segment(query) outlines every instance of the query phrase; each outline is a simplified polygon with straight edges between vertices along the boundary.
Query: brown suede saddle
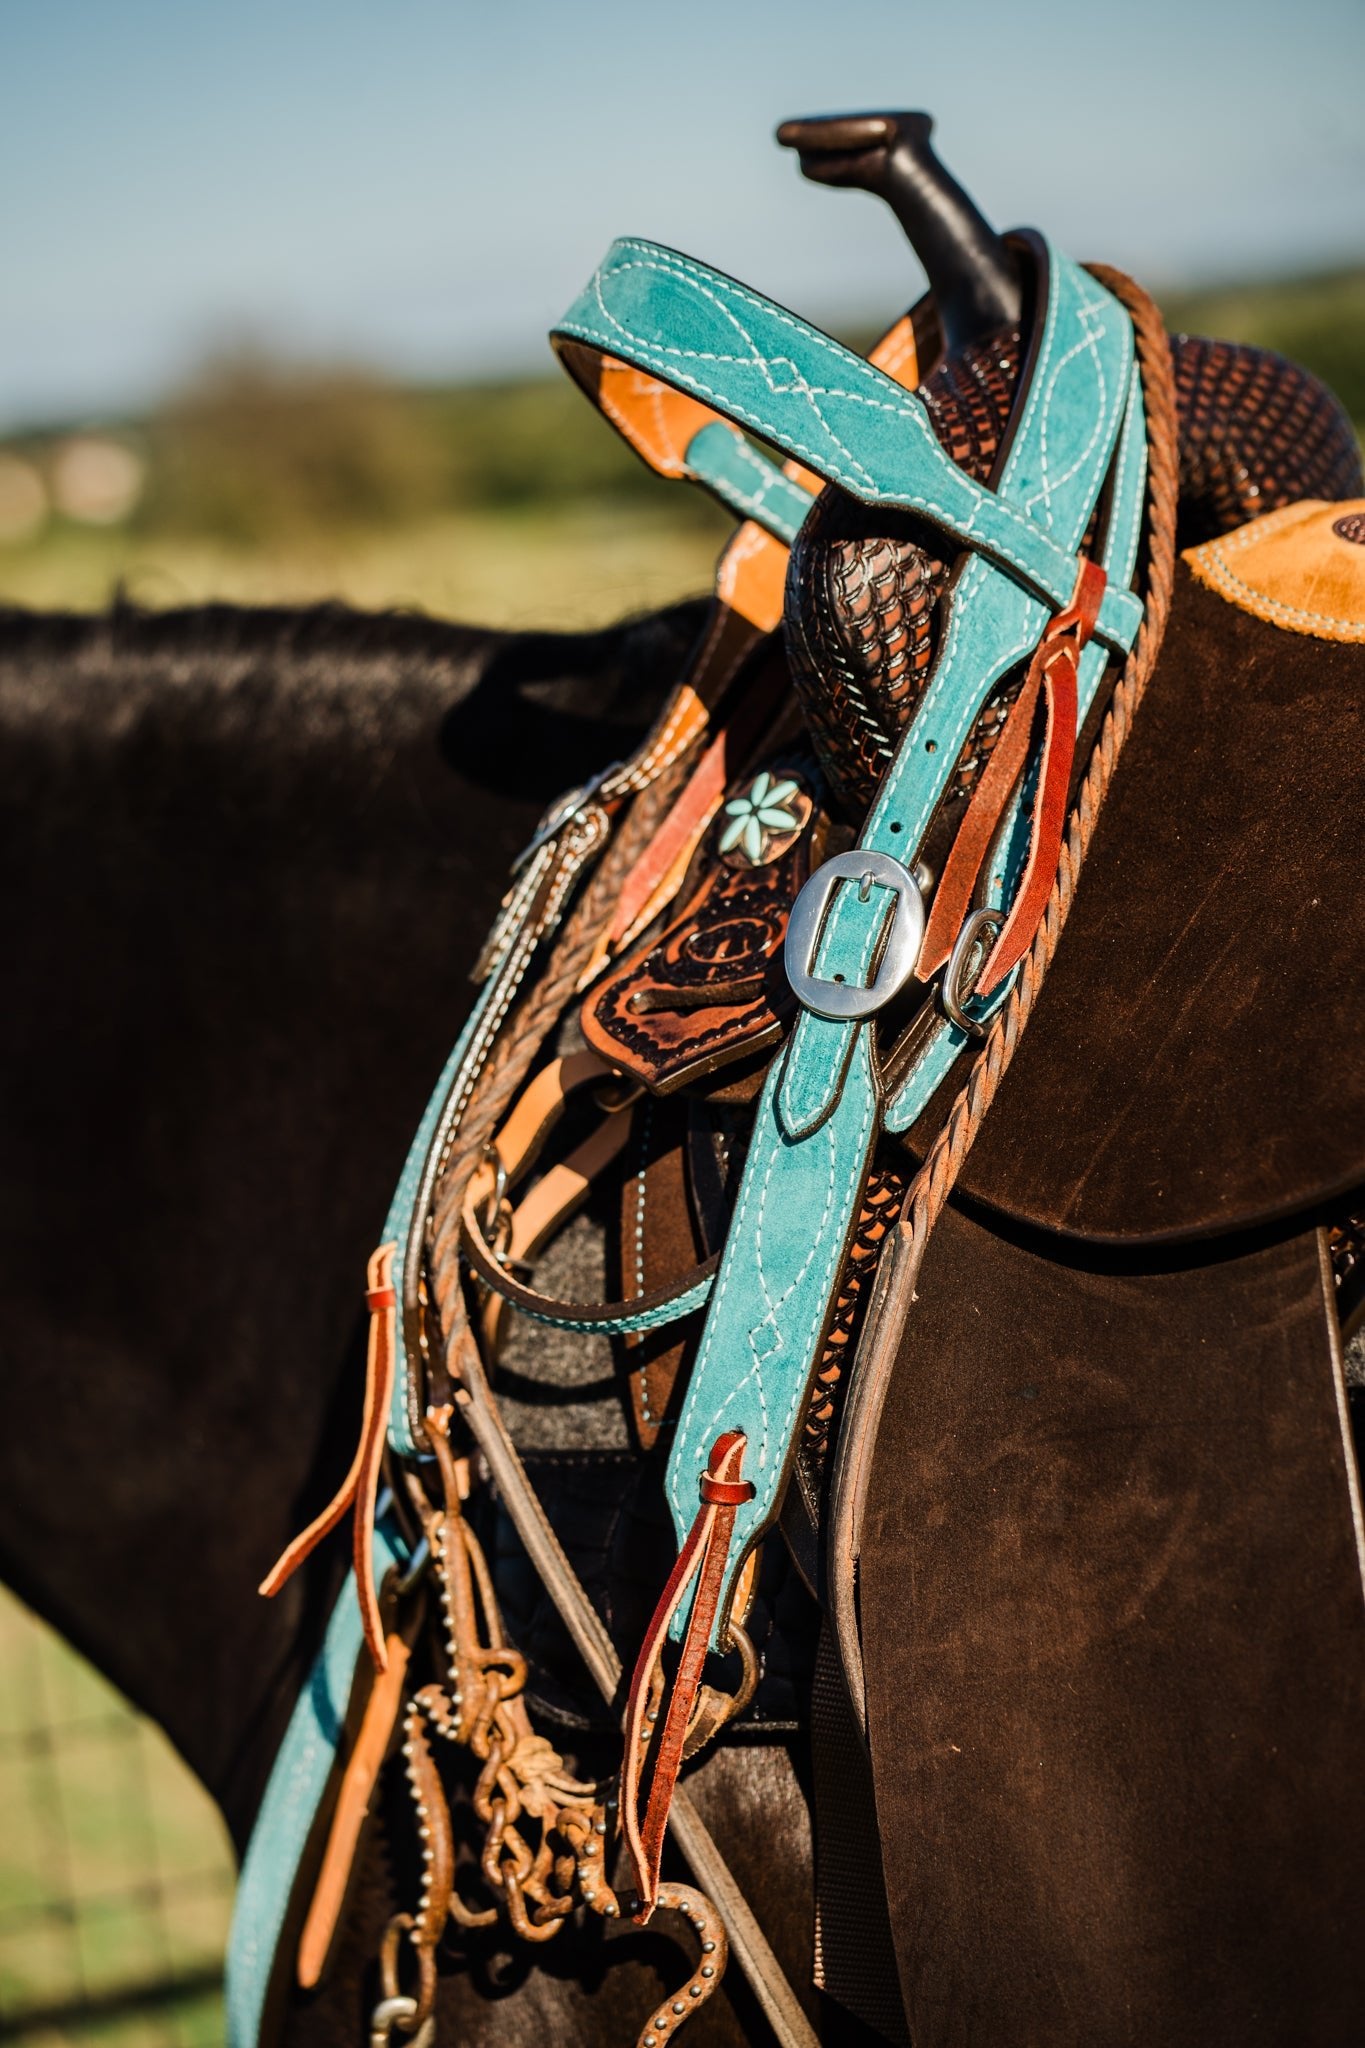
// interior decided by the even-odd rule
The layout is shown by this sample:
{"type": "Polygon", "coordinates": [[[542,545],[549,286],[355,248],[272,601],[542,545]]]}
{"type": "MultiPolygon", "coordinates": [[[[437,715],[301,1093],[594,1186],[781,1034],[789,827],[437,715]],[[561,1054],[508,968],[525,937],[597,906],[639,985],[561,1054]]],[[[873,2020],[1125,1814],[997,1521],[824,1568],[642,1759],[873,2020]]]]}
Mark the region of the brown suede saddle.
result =
{"type": "Polygon", "coordinates": [[[868,1731],[887,1896],[910,2038],[915,2042],[1353,2041],[1365,2009],[1361,1948],[1351,1931],[1365,1853],[1365,1631],[1360,1494],[1343,1377],[1342,1330],[1360,1306],[1349,1287],[1349,1244],[1365,1175],[1365,1040],[1357,879],[1365,790],[1360,730],[1365,644],[1308,637],[1248,614],[1182,567],[1167,637],[1036,1017],[933,1239],[902,1327],[876,1449],[859,1575],[868,1731]]]}

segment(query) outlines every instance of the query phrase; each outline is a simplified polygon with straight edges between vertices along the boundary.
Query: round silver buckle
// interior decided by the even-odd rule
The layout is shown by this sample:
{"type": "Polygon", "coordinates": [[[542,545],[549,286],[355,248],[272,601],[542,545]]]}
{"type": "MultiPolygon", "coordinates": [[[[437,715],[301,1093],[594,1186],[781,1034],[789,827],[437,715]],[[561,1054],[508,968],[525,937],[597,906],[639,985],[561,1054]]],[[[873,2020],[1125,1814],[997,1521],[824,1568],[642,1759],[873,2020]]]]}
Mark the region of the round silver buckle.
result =
{"type": "Polygon", "coordinates": [[[926,919],[924,901],[914,875],[899,861],[876,851],[856,849],[828,860],[811,875],[792,906],[784,944],[784,965],[789,983],[802,1005],[816,1014],[838,1021],[857,1021],[876,1013],[911,980],[922,944],[926,919]],[[870,985],[852,985],[840,979],[817,976],[813,971],[828,908],[839,882],[857,882],[865,902],[874,883],[893,891],[896,898],[882,937],[880,956],[870,985]]]}

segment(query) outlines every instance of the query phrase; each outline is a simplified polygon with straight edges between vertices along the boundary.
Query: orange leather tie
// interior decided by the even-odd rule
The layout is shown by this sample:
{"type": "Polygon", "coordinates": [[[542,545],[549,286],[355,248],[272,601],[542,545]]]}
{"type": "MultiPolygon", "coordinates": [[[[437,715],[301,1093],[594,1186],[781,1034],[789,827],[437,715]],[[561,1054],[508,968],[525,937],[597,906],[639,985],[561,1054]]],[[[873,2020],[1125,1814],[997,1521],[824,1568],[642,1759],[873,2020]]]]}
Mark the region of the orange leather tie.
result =
{"type": "Polygon", "coordinates": [[[1103,569],[1087,560],[1082,565],[1071,603],[1049,622],[999,739],[976,786],[936,889],[917,967],[917,977],[925,981],[945,964],[971,904],[979,875],[1026,760],[1040,696],[1044,699],[1046,720],[1027,862],[1013,905],[978,981],[977,994],[988,995],[1004,979],[1030,944],[1045,909],[1059,858],[1077,735],[1079,655],[1092,636],[1106,585],[1103,569]]]}
{"type": "Polygon", "coordinates": [[[669,1812],[704,1665],[738,1507],[753,1496],[754,1488],[740,1476],[747,1438],[734,1430],[718,1436],[700,1482],[701,1506],[658,1604],[632,1678],[626,1714],[621,1808],[623,1832],[638,1900],[634,1916],[640,1925],[650,1920],[658,1898],[660,1865],[669,1812]],[[694,1580],[697,1587],[661,1733],[655,1738],[658,1708],[654,1703],[661,1687],[660,1657],[673,1620],[694,1580]],[[652,1755],[648,1799],[641,1815],[643,1779],[652,1755]]]}
{"type": "Polygon", "coordinates": [[[397,1301],[392,1276],[396,1247],[392,1242],[373,1252],[368,1263],[366,1299],[370,1314],[365,1397],[360,1439],[347,1475],[331,1501],[287,1547],[257,1590],[266,1597],[273,1597],[350,1509],[354,1509],[353,1561],[364,1636],[377,1670],[386,1671],[388,1658],[373,1575],[373,1543],[375,1512],[395,1368],[397,1301]]]}

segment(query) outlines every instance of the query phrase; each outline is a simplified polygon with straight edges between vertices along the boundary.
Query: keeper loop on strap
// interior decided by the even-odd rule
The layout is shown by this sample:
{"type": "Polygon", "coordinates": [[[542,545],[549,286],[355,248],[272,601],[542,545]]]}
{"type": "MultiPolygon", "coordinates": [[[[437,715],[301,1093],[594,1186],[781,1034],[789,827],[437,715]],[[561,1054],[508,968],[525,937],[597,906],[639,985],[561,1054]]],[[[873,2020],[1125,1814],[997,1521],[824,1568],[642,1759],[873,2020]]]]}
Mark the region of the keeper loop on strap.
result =
{"type": "Polygon", "coordinates": [[[739,1506],[752,1499],[755,1493],[755,1487],[748,1481],[728,1481],[718,1478],[709,1469],[701,1475],[699,1483],[700,1496],[704,1503],[720,1505],[739,1506]]]}

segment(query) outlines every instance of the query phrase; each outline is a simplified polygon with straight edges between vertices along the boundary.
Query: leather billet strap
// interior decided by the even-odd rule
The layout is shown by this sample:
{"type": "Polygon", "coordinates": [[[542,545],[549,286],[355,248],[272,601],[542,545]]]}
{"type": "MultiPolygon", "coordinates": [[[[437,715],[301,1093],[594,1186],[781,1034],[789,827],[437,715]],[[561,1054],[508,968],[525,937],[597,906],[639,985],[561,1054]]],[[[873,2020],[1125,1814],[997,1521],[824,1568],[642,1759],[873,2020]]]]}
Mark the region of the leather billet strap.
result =
{"type": "MultiPolygon", "coordinates": [[[[1143,615],[1128,582],[1143,491],[1141,406],[1129,316],[1100,284],[1034,237],[1036,329],[1021,381],[1010,440],[992,490],[974,484],[940,447],[922,404],[827,337],[722,276],[648,243],[619,242],[556,333],[571,368],[596,349],[630,361],[715,406],[865,502],[900,506],[929,519],[972,552],[955,579],[934,673],[882,783],[861,847],[910,871],[975,720],[999,680],[1038,649],[1051,617],[1071,604],[1082,567],[1075,553],[1111,478],[1105,587],[1093,641],[1079,657],[1077,702],[1096,690],[1111,647],[1127,650],[1143,615]]],[[[732,1225],[669,1464],[667,1491],[680,1544],[692,1525],[700,1475],[711,1446],[723,1430],[744,1432],[754,1499],[739,1508],[713,1642],[720,1648],[734,1580],[745,1553],[775,1514],[884,1107],[878,1049],[870,1020],[824,1015],[806,1007],[763,1089],[732,1225]]],[[[809,964],[816,983],[866,988],[901,897],[867,880],[834,889],[809,964]]],[[[1015,800],[1003,858],[989,879],[999,902],[1024,870],[1033,811],[1026,779],[1015,800]]]]}

